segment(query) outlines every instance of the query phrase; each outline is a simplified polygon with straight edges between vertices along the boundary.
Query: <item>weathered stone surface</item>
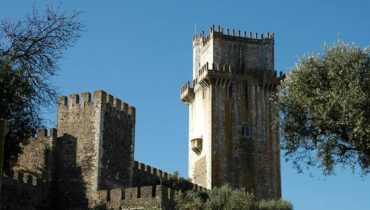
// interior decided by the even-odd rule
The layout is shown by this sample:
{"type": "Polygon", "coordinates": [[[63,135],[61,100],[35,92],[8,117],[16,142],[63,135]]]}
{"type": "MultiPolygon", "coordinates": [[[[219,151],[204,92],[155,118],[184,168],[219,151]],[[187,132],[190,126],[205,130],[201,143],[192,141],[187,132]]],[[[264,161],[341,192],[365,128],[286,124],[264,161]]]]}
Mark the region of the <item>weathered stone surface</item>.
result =
{"type": "Polygon", "coordinates": [[[12,169],[13,174],[3,175],[4,180],[2,188],[3,193],[0,198],[0,209],[50,209],[53,202],[52,191],[54,160],[52,153],[52,146],[56,139],[56,129],[50,129],[49,133],[44,129],[40,129],[36,138],[32,138],[28,140],[27,144],[21,145],[22,150],[22,154],[19,155],[18,160],[12,169]]]}
{"type": "Polygon", "coordinates": [[[154,185],[158,185],[163,182],[163,181],[168,179],[168,173],[148,165],[135,161],[133,169],[133,175],[132,186],[139,186],[154,185]]]}
{"type": "Polygon", "coordinates": [[[16,171],[12,176],[3,176],[4,182],[2,188],[3,192],[0,198],[0,209],[5,210],[13,209],[16,210],[43,210],[52,209],[52,201],[53,203],[49,182],[45,182],[45,180],[40,179],[30,174],[16,171]]]}
{"type": "Polygon", "coordinates": [[[280,80],[274,71],[274,41],[273,36],[249,36],[240,34],[236,35],[234,29],[232,36],[227,29],[226,35],[221,27],[217,32],[212,26],[210,34],[206,37],[203,33],[193,38],[193,88],[188,83],[181,90],[181,100],[189,106],[189,176],[195,183],[205,187],[210,188],[228,183],[232,186],[238,188],[243,187],[262,199],[277,198],[281,197],[280,174],[279,145],[278,133],[273,124],[275,116],[273,109],[273,103],[271,99],[280,80]],[[194,139],[202,139],[202,151],[199,153],[192,150],[190,142],[194,139]],[[188,90],[195,90],[191,100],[184,100],[188,90]]]}
{"type": "Polygon", "coordinates": [[[11,177],[5,177],[3,189],[9,195],[15,195],[15,197],[9,196],[1,198],[1,209],[21,209],[25,208],[32,209],[41,209],[39,202],[45,202],[44,209],[86,209],[100,200],[98,190],[127,187],[132,186],[132,177],[134,169],[134,144],[135,108],[128,105],[102,91],[96,91],[92,100],[90,93],[84,93],[80,96],[76,94],[72,94],[69,99],[63,96],[58,99],[58,131],[52,128],[48,136],[45,129],[39,130],[37,138],[30,138],[27,144],[22,146],[23,153],[18,157],[18,161],[12,171],[16,174],[27,174],[27,178],[31,176],[32,187],[26,187],[27,180],[21,181],[16,181],[11,177]],[[17,203],[17,199],[23,201],[17,203]]]}
{"type": "Polygon", "coordinates": [[[110,209],[111,208],[115,210],[126,209],[159,209],[170,210],[174,209],[173,197],[175,193],[175,191],[166,187],[162,185],[153,185],[149,186],[130,188],[125,188],[106,190],[99,190],[98,193],[100,196],[100,200],[96,203],[106,203],[110,209]]]}
{"type": "Polygon", "coordinates": [[[135,108],[124,103],[108,94],[103,91],[96,91],[91,99],[90,93],[82,93],[82,101],[79,100],[79,95],[74,94],[70,96],[70,101],[65,97],[59,97],[58,118],[58,138],[56,146],[57,162],[58,163],[57,182],[59,197],[64,199],[58,199],[65,207],[69,202],[71,206],[85,206],[95,200],[97,190],[131,186],[134,151],[135,108]],[[76,198],[81,198],[81,200],[74,201],[69,197],[76,198]]]}
{"type": "Polygon", "coordinates": [[[52,146],[56,139],[56,129],[50,129],[49,134],[48,134],[46,129],[40,129],[37,134],[37,138],[28,139],[26,144],[22,145],[22,154],[18,157],[18,161],[13,168],[14,171],[29,173],[41,180],[41,179],[45,181],[50,180],[52,175],[52,169],[54,162],[52,152],[52,146]]]}
{"type": "Polygon", "coordinates": [[[194,165],[193,182],[198,184],[202,186],[206,186],[207,182],[206,176],[207,170],[206,163],[206,159],[204,156],[197,161],[196,162],[194,165]]]}

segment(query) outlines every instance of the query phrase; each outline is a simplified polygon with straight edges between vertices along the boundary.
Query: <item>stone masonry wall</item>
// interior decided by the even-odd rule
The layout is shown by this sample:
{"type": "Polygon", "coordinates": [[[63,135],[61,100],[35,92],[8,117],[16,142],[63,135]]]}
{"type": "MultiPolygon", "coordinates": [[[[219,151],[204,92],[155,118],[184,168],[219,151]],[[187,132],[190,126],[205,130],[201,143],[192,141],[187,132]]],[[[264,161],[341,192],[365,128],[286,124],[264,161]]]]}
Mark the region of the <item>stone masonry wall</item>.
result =
{"type": "Polygon", "coordinates": [[[151,166],[135,161],[134,164],[133,171],[133,175],[132,186],[141,186],[154,185],[158,185],[162,183],[163,181],[167,180],[169,175],[168,173],[151,166]]]}
{"type": "Polygon", "coordinates": [[[103,91],[95,91],[92,99],[90,93],[83,93],[81,102],[78,94],[71,94],[69,101],[67,97],[59,97],[58,118],[58,138],[55,150],[58,158],[58,175],[57,184],[59,193],[57,197],[62,197],[66,199],[59,199],[64,208],[75,206],[85,207],[90,205],[95,198],[97,190],[128,186],[131,186],[132,175],[135,117],[135,109],[108,94],[103,91]],[[76,200],[71,200],[71,198],[79,198],[76,200]]]}
{"type": "Polygon", "coordinates": [[[0,209],[3,210],[15,209],[30,210],[46,210],[51,209],[53,202],[52,195],[50,189],[50,183],[41,178],[36,177],[31,174],[18,171],[14,171],[14,174],[9,176],[4,175],[3,180],[2,191],[3,191],[0,197],[0,209]]]}
{"type": "Polygon", "coordinates": [[[207,37],[202,31],[199,36],[193,36],[193,79],[199,76],[198,70],[207,63],[212,64],[227,64],[244,72],[253,70],[262,71],[274,71],[274,35],[269,33],[266,34],[250,33],[232,30],[227,29],[225,30],[219,26],[217,30],[213,25],[207,37]]]}
{"type": "Polygon", "coordinates": [[[153,186],[148,186],[129,188],[119,188],[107,190],[98,190],[98,198],[94,204],[105,203],[111,208],[115,210],[126,209],[159,209],[170,210],[174,209],[173,197],[175,193],[175,191],[166,187],[162,185],[151,185],[153,186]]]}
{"type": "Polygon", "coordinates": [[[88,198],[93,197],[93,192],[97,190],[97,181],[99,149],[97,136],[100,134],[100,116],[96,114],[101,110],[101,102],[96,94],[96,100],[92,103],[90,93],[83,93],[81,102],[79,95],[72,94],[69,99],[63,96],[58,98],[58,137],[55,150],[57,164],[56,169],[56,182],[57,190],[56,197],[59,199],[57,204],[61,209],[74,208],[86,208],[88,204],[88,198]]]}
{"type": "Polygon", "coordinates": [[[189,106],[189,176],[197,184],[205,185],[210,188],[228,183],[237,188],[242,187],[255,194],[258,199],[280,198],[281,194],[280,175],[280,163],[278,131],[273,123],[276,116],[274,110],[272,98],[283,75],[278,76],[274,69],[274,35],[269,33],[261,35],[220,28],[216,29],[212,26],[209,35],[205,36],[203,32],[193,38],[193,88],[188,84],[181,92],[181,100],[189,106]],[[202,140],[202,152],[197,152],[192,151],[191,141],[197,139],[202,140]]]}
{"type": "Polygon", "coordinates": [[[22,150],[22,154],[18,158],[18,162],[14,165],[13,170],[31,174],[39,179],[46,181],[52,180],[52,173],[54,161],[53,159],[52,148],[53,143],[55,143],[56,139],[56,129],[49,129],[49,134],[46,129],[40,129],[37,134],[37,138],[29,138],[27,143],[21,146],[22,150]]]}
{"type": "Polygon", "coordinates": [[[211,177],[212,167],[211,169],[212,147],[211,137],[212,117],[211,109],[212,103],[212,93],[209,88],[204,88],[199,85],[194,87],[195,97],[194,101],[189,105],[189,134],[188,153],[189,163],[188,170],[189,176],[193,182],[209,189],[212,187],[211,177]],[[202,138],[202,149],[199,154],[195,153],[192,149],[191,143],[190,141],[196,138],[202,138]]]}
{"type": "Polygon", "coordinates": [[[250,38],[240,37],[229,35],[225,35],[218,32],[213,32],[213,43],[214,47],[213,52],[213,63],[228,64],[245,71],[255,70],[264,71],[274,71],[274,40],[266,37],[265,39],[250,38]]]}
{"type": "Polygon", "coordinates": [[[53,199],[52,195],[53,173],[52,174],[54,161],[52,150],[52,146],[56,139],[56,129],[50,129],[49,133],[44,129],[40,129],[38,132],[37,137],[28,139],[26,144],[21,145],[22,151],[18,158],[17,162],[12,169],[13,176],[4,176],[4,184],[2,188],[3,193],[1,199],[2,209],[48,209],[52,205],[53,199]]]}
{"type": "Polygon", "coordinates": [[[113,98],[109,95],[107,95],[107,99],[108,103],[103,108],[103,122],[102,135],[103,133],[102,141],[103,141],[101,150],[99,168],[99,178],[98,189],[110,189],[120,187],[126,187],[131,186],[133,169],[134,151],[134,140],[135,118],[135,107],[129,107],[126,103],[122,103],[119,99],[113,98]]]}
{"type": "Polygon", "coordinates": [[[217,93],[213,99],[214,104],[213,109],[213,128],[212,133],[213,144],[212,177],[213,185],[217,186],[228,183],[235,187],[244,187],[249,191],[254,193],[257,198],[277,198],[281,196],[280,189],[280,169],[277,131],[273,131],[271,104],[272,93],[269,89],[265,89],[260,86],[255,84],[251,84],[246,81],[235,81],[230,83],[231,88],[225,88],[219,85],[215,85],[211,88],[217,93]],[[248,129],[248,135],[243,134],[243,129],[248,129]]]}

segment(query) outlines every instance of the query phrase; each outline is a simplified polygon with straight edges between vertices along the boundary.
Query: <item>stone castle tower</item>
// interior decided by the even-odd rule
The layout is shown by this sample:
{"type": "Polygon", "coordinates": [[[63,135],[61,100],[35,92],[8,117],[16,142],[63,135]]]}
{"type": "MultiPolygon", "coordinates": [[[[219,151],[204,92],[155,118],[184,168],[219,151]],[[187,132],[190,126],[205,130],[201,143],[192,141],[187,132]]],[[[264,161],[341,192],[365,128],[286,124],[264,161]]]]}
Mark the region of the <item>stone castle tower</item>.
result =
{"type": "MultiPolygon", "coordinates": [[[[78,199],[86,195],[86,202],[90,204],[92,200],[96,200],[98,190],[118,188],[132,186],[134,159],[135,108],[110,95],[103,91],[95,91],[92,98],[90,93],[86,92],[81,95],[73,94],[68,98],[64,96],[58,97],[58,118],[57,139],[54,146],[56,168],[56,184],[59,192],[61,193],[57,195],[59,202],[66,204],[70,198],[65,198],[64,194],[78,199]]],[[[77,204],[71,203],[71,207],[77,204]]],[[[79,199],[78,203],[83,203],[79,199]]]]}
{"type": "Polygon", "coordinates": [[[220,27],[216,30],[212,25],[209,36],[205,36],[203,32],[193,37],[193,78],[192,87],[188,81],[181,89],[181,101],[189,106],[189,177],[193,182],[209,189],[227,183],[234,187],[244,187],[248,191],[254,193],[257,198],[277,198],[281,197],[280,159],[278,130],[273,123],[276,116],[274,112],[272,97],[283,74],[278,75],[274,70],[274,34],[261,35],[236,31],[225,31],[220,27]]]}

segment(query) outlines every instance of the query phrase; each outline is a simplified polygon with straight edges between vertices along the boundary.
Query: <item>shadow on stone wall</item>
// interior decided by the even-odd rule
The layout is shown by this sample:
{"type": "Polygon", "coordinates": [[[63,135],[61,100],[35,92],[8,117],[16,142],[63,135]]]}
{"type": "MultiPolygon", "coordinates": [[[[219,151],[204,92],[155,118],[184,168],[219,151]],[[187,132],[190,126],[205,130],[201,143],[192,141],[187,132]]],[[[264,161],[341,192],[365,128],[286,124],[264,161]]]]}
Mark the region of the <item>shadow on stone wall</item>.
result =
{"type": "Polygon", "coordinates": [[[25,141],[21,139],[21,138],[11,134],[11,132],[10,132],[5,136],[4,143],[4,149],[3,172],[7,175],[12,175],[12,171],[11,169],[18,160],[18,158],[22,153],[22,148],[20,147],[20,143],[25,141]]]}
{"type": "MultiPolygon", "coordinates": [[[[4,210],[9,209],[41,210],[51,209],[53,201],[51,195],[52,185],[51,174],[50,170],[44,169],[40,169],[37,171],[42,171],[41,175],[35,171],[27,170],[21,169],[23,170],[8,170],[6,174],[3,175],[2,193],[0,197],[0,209],[4,210]]],[[[45,152],[44,157],[46,161],[51,161],[50,156],[50,150],[45,152]]]]}
{"type": "Polygon", "coordinates": [[[54,193],[54,209],[58,209],[62,210],[67,209],[88,209],[88,200],[86,196],[86,184],[83,179],[81,167],[77,165],[77,138],[68,134],[64,134],[63,136],[58,138],[56,142],[54,152],[55,150],[54,157],[56,162],[54,170],[54,193]]]}

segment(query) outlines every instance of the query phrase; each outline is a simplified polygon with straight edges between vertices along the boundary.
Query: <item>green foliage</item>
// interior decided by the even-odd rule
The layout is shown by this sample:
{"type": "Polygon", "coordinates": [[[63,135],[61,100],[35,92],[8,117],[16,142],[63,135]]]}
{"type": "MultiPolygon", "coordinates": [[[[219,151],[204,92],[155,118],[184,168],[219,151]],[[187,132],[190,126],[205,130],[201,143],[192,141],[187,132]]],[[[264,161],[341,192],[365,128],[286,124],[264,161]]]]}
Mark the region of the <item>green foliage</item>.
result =
{"type": "Polygon", "coordinates": [[[286,201],[282,200],[263,200],[261,201],[260,201],[258,205],[259,205],[259,210],[291,210],[293,209],[293,205],[290,203],[286,201]]]}
{"type": "Polygon", "coordinates": [[[288,202],[283,200],[257,201],[252,194],[250,194],[241,189],[240,190],[231,188],[229,185],[225,185],[219,188],[216,188],[206,194],[203,192],[188,191],[184,193],[177,194],[175,197],[176,208],[180,210],[189,210],[191,209],[200,210],[204,209],[209,210],[292,210],[293,206],[288,202]]]}
{"type": "Polygon", "coordinates": [[[40,114],[40,110],[56,102],[56,88],[51,84],[50,80],[56,73],[58,69],[58,61],[62,56],[63,51],[72,45],[79,37],[84,27],[79,20],[79,13],[74,13],[69,15],[64,11],[48,7],[42,16],[34,7],[32,14],[27,15],[24,19],[18,21],[12,22],[6,19],[1,20],[0,33],[0,118],[6,119],[10,121],[11,135],[8,135],[5,144],[5,165],[8,169],[19,151],[16,145],[34,134],[36,129],[42,127],[42,120],[40,114]]]}
{"type": "Polygon", "coordinates": [[[229,185],[225,185],[219,188],[216,188],[209,193],[209,200],[206,202],[205,209],[214,210],[218,209],[219,210],[225,209],[236,210],[255,210],[256,208],[256,203],[252,194],[247,193],[242,189],[240,190],[236,189],[232,189],[229,185]]]}
{"type": "Polygon", "coordinates": [[[160,183],[172,189],[174,189],[178,191],[184,192],[192,189],[193,187],[193,185],[189,180],[179,176],[179,174],[176,170],[173,174],[169,175],[168,179],[163,181],[164,182],[160,183]]]}
{"type": "Polygon", "coordinates": [[[204,202],[203,202],[199,193],[200,192],[190,191],[186,191],[188,192],[180,193],[176,194],[174,200],[176,204],[178,210],[200,210],[204,209],[204,202]]]}
{"type": "Polygon", "coordinates": [[[302,58],[294,68],[287,76],[279,90],[277,103],[281,114],[281,121],[282,147],[285,151],[285,157],[293,162],[298,171],[302,171],[302,166],[322,168],[324,175],[333,174],[335,165],[350,166],[353,170],[358,164],[363,174],[368,174],[370,167],[370,64],[369,49],[361,50],[358,46],[345,44],[340,40],[332,46],[325,46],[324,55],[313,54],[312,56],[302,58]]]}

